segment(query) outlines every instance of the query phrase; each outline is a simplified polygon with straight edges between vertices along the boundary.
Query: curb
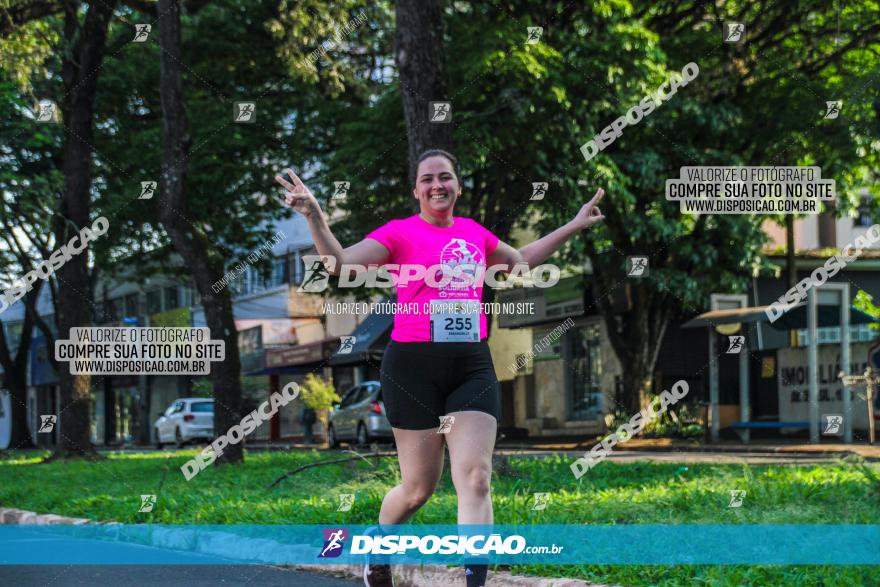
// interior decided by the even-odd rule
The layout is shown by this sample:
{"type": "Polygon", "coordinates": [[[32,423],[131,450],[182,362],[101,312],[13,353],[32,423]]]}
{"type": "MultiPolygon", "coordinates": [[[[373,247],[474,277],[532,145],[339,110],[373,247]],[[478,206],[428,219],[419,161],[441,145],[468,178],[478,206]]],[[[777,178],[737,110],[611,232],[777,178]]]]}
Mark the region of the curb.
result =
{"type": "Polygon", "coordinates": [[[753,447],[738,447],[719,445],[684,445],[654,446],[646,445],[629,447],[626,449],[635,452],[672,452],[670,451],[701,453],[717,453],[751,455],[773,455],[814,457],[853,456],[861,456],[868,461],[880,459],[880,457],[869,455],[863,455],[857,450],[842,448],[823,448],[819,446],[812,448],[807,448],[800,446],[779,446],[757,445],[753,447]]]}
{"type": "Polygon", "coordinates": [[[61,516],[53,514],[38,514],[34,512],[12,508],[0,508],[0,524],[9,525],[48,525],[52,524],[83,525],[92,523],[92,521],[84,518],[76,518],[61,516]]]}
{"type": "MultiPolygon", "coordinates": [[[[637,444],[631,445],[627,443],[624,448],[619,449],[631,452],[643,452],[647,453],[658,452],[720,453],[729,454],[756,455],[826,456],[856,456],[860,455],[867,460],[880,460],[880,456],[862,455],[857,449],[837,448],[824,448],[820,446],[807,448],[797,445],[782,445],[778,446],[766,445],[742,446],[674,444],[663,445],[645,444],[637,444]]],[[[543,448],[539,449],[509,446],[496,446],[496,450],[518,450],[523,451],[523,455],[529,455],[530,452],[555,453],[570,455],[582,454],[584,452],[576,448],[543,448]]]]}
{"type": "MultiPolygon", "coordinates": [[[[277,559],[270,555],[277,549],[282,553],[290,554],[290,545],[282,544],[272,540],[258,539],[243,541],[239,535],[221,532],[203,532],[198,534],[198,543],[192,551],[227,558],[237,558],[276,567],[314,572],[338,574],[359,579],[363,576],[363,565],[277,565],[270,562],[277,559]]],[[[440,587],[463,584],[463,570],[459,567],[448,567],[440,565],[398,565],[393,568],[396,587],[440,587]]],[[[116,521],[96,522],[83,518],[75,518],[51,514],[39,514],[21,509],[0,507],[0,525],[45,525],[56,524],[79,525],[93,524],[100,525],[119,525],[116,521]]],[[[609,587],[572,579],[558,579],[512,575],[508,573],[490,571],[488,585],[519,587],[609,587]]],[[[151,534],[150,546],[175,548],[185,544],[192,545],[196,536],[194,532],[187,530],[156,529],[151,534]]]]}
{"type": "MultiPolygon", "coordinates": [[[[452,585],[465,585],[463,568],[458,567],[451,568],[440,565],[419,565],[393,566],[394,587],[446,587],[452,585]]],[[[610,587],[606,585],[592,584],[579,580],[522,576],[490,571],[487,578],[487,587],[610,587]]],[[[339,574],[358,579],[363,578],[363,565],[295,565],[287,567],[298,570],[339,574]]]]}

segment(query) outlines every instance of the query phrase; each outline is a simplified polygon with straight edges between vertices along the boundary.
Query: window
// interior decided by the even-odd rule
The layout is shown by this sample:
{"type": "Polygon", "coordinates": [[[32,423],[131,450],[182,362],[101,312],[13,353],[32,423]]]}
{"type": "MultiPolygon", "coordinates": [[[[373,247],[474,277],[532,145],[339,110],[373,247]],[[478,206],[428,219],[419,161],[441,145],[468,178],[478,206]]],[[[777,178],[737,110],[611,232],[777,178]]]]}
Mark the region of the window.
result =
{"type": "Polygon", "coordinates": [[[872,200],[870,195],[863,194],[860,199],[860,203],[858,209],[858,216],[854,221],[854,226],[860,226],[869,227],[873,225],[871,207],[872,200]]]}
{"type": "Polygon", "coordinates": [[[267,282],[259,268],[252,266],[248,268],[251,275],[251,293],[256,293],[265,289],[267,282]]]}
{"type": "Polygon", "coordinates": [[[136,293],[125,296],[124,301],[124,306],[125,316],[130,317],[135,317],[140,314],[139,310],[138,295],[136,293]]]}
{"type": "Polygon", "coordinates": [[[602,367],[600,347],[600,332],[597,326],[592,325],[573,329],[562,338],[567,344],[567,354],[570,366],[566,375],[568,391],[569,411],[571,419],[582,420],[594,419],[604,412],[602,389],[599,386],[602,375],[602,367]]]}
{"type": "Polygon", "coordinates": [[[158,313],[162,311],[161,304],[161,291],[157,289],[156,290],[148,291],[146,294],[146,298],[147,314],[150,315],[158,313]]]}
{"type": "Polygon", "coordinates": [[[104,315],[105,309],[103,301],[98,300],[92,304],[93,319],[96,324],[101,324],[105,322],[105,318],[104,315]]]}
{"type": "Polygon", "coordinates": [[[273,260],[272,270],[272,274],[269,286],[271,288],[279,286],[285,283],[285,270],[287,262],[287,257],[280,257],[273,260]]]}
{"type": "Polygon", "coordinates": [[[172,310],[178,308],[180,304],[179,299],[177,286],[172,286],[164,288],[165,307],[165,311],[172,310]]]}
{"type": "Polygon", "coordinates": [[[193,299],[194,297],[194,291],[191,287],[185,286],[180,289],[182,298],[181,305],[188,307],[194,305],[193,299]]]}
{"type": "Polygon", "coordinates": [[[295,285],[299,285],[302,283],[304,276],[304,265],[301,251],[297,250],[295,253],[293,260],[293,274],[291,279],[291,283],[295,285]]]}
{"type": "Polygon", "coordinates": [[[379,390],[379,384],[375,383],[365,384],[364,387],[365,391],[363,395],[360,399],[362,401],[370,399],[374,401],[378,401],[381,400],[381,394],[378,394],[374,399],[373,397],[379,390]]]}
{"type": "Polygon", "coordinates": [[[370,391],[371,391],[370,387],[365,385],[361,385],[359,390],[354,399],[352,403],[354,404],[358,404],[368,399],[371,395],[370,391]]]}
{"type": "Polygon", "coordinates": [[[231,293],[233,297],[240,295],[242,295],[243,284],[243,280],[241,275],[237,275],[231,278],[229,282],[229,286],[231,293]]]}
{"type": "MultiPolygon", "coordinates": [[[[48,326],[51,333],[52,333],[53,337],[58,338],[59,332],[58,327],[55,321],[54,313],[53,313],[43,315],[43,317],[48,326]]],[[[40,332],[39,336],[42,336],[42,332],[40,332]]]]}
{"type": "Polygon", "coordinates": [[[359,392],[359,385],[350,390],[344,395],[340,405],[340,407],[347,407],[354,404],[359,392]]]}
{"type": "MultiPolygon", "coordinates": [[[[870,341],[876,339],[880,334],[877,330],[873,330],[866,324],[854,325],[849,326],[850,338],[851,343],[870,341]]],[[[817,329],[817,340],[818,344],[840,343],[840,327],[821,327],[817,329]]],[[[801,329],[797,331],[797,346],[809,346],[809,335],[807,329],[801,329]]]]}
{"type": "Polygon", "coordinates": [[[116,298],[108,301],[106,305],[106,314],[105,318],[109,321],[116,321],[120,319],[123,307],[123,302],[122,298],[116,298]]]}
{"type": "Polygon", "coordinates": [[[256,293],[264,289],[264,281],[259,269],[253,266],[249,266],[248,270],[250,282],[250,293],[256,293]]]}
{"type": "Polygon", "coordinates": [[[14,323],[4,322],[0,323],[0,327],[4,327],[6,335],[8,347],[11,352],[17,352],[23,330],[23,322],[12,322],[14,323]]]}
{"type": "Polygon", "coordinates": [[[253,284],[254,272],[252,267],[247,267],[242,273],[238,280],[239,284],[238,293],[243,296],[253,293],[253,284]]]}
{"type": "Polygon", "coordinates": [[[190,412],[195,413],[214,413],[214,402],[196,402],[191,404],[190,412]]]}

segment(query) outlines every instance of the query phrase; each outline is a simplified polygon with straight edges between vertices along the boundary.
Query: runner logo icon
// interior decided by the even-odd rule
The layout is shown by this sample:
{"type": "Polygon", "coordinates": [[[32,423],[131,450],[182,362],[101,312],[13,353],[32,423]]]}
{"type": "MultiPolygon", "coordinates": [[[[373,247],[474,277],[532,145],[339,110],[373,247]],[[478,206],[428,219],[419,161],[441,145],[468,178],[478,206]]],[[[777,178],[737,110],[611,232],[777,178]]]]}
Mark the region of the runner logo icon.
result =
{"type": "Polygon", "coordinates": [[[744,343],[745,337],[741,335],[737,336],[729,336],[729,347],[726,352],[728,354],[739,354],[743,347],[744,343]]]}
{"type": "Polygon", "coordinates": [[[342,554],[345,540],[349,537],[346,529],[323,529],[324,539],[324,544],[322,550],[317,558],[333,558],[338,557],[342,554]]]}

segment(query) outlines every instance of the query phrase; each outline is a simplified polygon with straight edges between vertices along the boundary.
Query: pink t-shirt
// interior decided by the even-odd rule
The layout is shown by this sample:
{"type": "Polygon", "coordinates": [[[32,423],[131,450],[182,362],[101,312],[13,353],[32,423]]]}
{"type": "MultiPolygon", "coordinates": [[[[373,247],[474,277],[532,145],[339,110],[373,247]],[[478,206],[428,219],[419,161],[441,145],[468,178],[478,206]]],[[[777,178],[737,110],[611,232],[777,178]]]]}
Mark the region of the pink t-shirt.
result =
{"type": "MultiPolygon", "coordinates": [[[[416,264],[428,268],[436,265],[457,266],[485,266],[487,257],[496,249],[499,238],[475,221],[465,217],[453,217],[453,224],[448,227],[439,227],[431,224],[417,214],[405,219],[393,220],[378,228],[365,237],[378,241],[390,251],[389,263],[397,265],[416,264]]],[[[448,285],[441,287],[433,286],[442,280],[425,278],[418,280],[410,280],[408,284],[397,283],[397,304],[406,304],[411,308],[417,308],[418,312],[396,312],[391,339],[398,342],[431,342],[431,324],[430,313],[423,311],[433,301],[481,300],[482,290],[482,280],[478,280],[471,286],[462,285],[461,280],[452,279],[448,285]]],[[[481,307],[479,314],[479,340],[485,339],[487,335],[487,320],[481,307]]],[[[395,275],[401,272],[392,270],[395,275]]]]}

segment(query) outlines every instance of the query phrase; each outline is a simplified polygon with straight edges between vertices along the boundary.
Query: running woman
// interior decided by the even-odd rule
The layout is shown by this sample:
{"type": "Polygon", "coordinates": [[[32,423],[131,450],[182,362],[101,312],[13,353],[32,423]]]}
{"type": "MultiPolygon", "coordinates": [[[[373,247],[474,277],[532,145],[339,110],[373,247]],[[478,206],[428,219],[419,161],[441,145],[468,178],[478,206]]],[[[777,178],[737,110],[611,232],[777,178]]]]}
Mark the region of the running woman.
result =
{"type": "MultiPolygon", "coordinates": [[[[416,303],[416,308],[431,307],[431,313],[396,313],[390,340],[381,364],[380,377],[386,410],[396,442],[402,482],[385,495],[379,514],[379,533],[383,526],[405,523],[432,495],[441,476],[444,459],[444,442],[449,450],[452,480],[458,497],[458,523],[489,525],[494,521],[490,489],[492,458],[500,412],[500,391],[487,342],[486,317],[480,305],[482,280],[426,278],[421,281],[397,284],[397,303],[416,303]],[[459,301],[475,313],[457,316],[445,311],[439,301],[459,301]]],[[[352,246],[344,249],[333,235],[315,197],[291,169],[286,170],[291,182],[279,175],[275,179],[287,190],[285,203],[306,217],[318,254],[335,259],[334,276],[342,265],[414,264],[427,268],[438,265],[468,267],[502,265],[507,272],[520,263],[533,268],[551,256],[573,235],[605,219],[597,205],[605,193],[600,188],[570,221],[546,236],[516,250],[472,219],[453,215],[454,206],[462,191],[456,157],[442,150],[428,150],[418,158],[413,195],[421,207],[418,214],[386,223],[352,246]]],[[[365,564],[364,579],[366,587],[393,587],[390,565],[365,564]]],[[[485,586],[488,565],[471,563],[465,565],[466,585],[472,587],[485,586]]]]}

